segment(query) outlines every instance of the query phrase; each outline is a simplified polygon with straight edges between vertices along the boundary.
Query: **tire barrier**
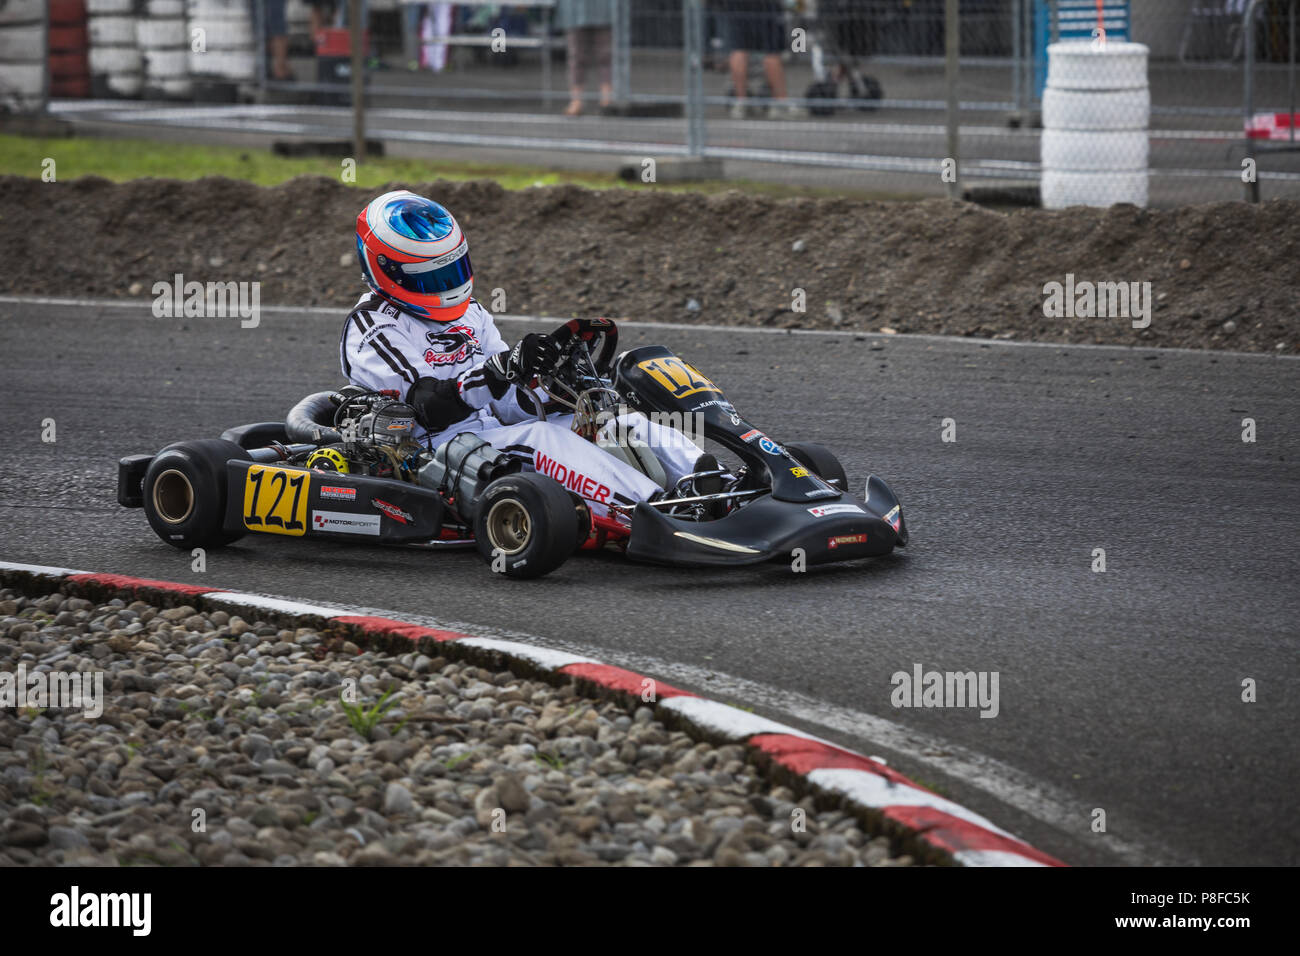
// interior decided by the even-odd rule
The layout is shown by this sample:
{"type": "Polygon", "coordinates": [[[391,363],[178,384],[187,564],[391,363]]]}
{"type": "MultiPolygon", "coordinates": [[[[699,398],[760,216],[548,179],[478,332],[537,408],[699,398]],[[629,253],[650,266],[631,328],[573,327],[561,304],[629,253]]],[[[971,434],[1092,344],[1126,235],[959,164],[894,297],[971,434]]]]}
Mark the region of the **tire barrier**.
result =
{"type": "Polygon", "coordinates": [[[1150,95],[1147,74],[1148,47],[1140,43],[1073,41],[1050,44],[1047,84],[1043,97],[1043,129],[1041,138],[1042,204],[1045,208],[1062,208],[1074,205],[1103,206],[1127,202],[1144,208],[1148,200],[1149,134],[1150,95]]]}

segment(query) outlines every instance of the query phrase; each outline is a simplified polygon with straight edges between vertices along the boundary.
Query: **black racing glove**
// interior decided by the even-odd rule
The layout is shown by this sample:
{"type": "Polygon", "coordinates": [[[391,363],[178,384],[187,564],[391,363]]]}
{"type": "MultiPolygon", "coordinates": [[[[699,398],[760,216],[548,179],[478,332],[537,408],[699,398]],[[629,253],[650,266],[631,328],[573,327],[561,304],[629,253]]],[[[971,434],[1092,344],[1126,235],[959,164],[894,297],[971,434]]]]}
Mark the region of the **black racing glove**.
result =
{"type": "Polygon", "coordinates": [[[540,373],[553,369],[560,357],[559,348],[551,337],[537,333],[529,333],[522,338],[510,352],[499,353],[488,359],[487,363],[500,378],[514,384],[524,384],[540,373]]]}

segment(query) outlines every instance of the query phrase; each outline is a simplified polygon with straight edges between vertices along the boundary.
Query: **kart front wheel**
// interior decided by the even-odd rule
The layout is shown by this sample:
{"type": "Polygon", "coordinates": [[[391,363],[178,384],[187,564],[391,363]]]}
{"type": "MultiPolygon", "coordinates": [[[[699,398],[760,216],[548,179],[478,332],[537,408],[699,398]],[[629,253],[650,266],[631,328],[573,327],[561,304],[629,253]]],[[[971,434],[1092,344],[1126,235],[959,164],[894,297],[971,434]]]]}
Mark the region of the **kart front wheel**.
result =
{"type": "Polygon", "coordinates": [[[807,442],[791,442],[784,446],[789,453],[804,466],[828,483],[843,491],[848,491],[848,480],[843,466],[830,450],[819,444],[807,442]]]}
{"type": "Polygon", "coordinates": [[[558,568],[573,552],[579,540],[579,513],[567,491],[553,479],[533,473],[507,475],[491,483],[478,502],[475,524],[475,538],[479,552],[492,568],[512,578],[523,579],[540,577],[558,568]]]}
{"type": "Polygon", "coordinates": [[[249,454],[237,444],[220,439],[204,439],[174,444],[160,451],[151,461],[143,480],[143,507],[150,526],[165,543],[182,550],[222,547],[241,537],[243,533],[229,534],[223,530],[227,493],[226,462],[231,459],[248,460],[249,454]]]}

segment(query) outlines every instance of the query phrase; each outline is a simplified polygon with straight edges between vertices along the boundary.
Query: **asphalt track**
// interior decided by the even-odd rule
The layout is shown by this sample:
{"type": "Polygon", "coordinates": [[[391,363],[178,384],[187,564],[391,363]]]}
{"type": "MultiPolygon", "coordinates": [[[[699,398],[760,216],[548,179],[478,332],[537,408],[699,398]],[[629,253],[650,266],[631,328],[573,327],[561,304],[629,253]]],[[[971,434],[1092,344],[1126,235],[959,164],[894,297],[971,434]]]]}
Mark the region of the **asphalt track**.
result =
{"type": "MultiPolygon", "coordinates": [[[[474,553],[439,554],[256,538],[209,554],[203,584],[383,609],[492,635],[518,635],[644,671],[875,755],[1072,864],[1300,864],[1300,822],[1293,810],[1300,763],[1293,732],[1300,709],[1300,516],[1300,361],[1269,356],[997,343],[855,334],[782,334],[640,325],[623,328],[624,344],[667,343],[724,386],[743,414],[778,438],[818,440],[837,449],[857,487],[873,471],[887,478],[904,503],[913,544],[892,558],[792,573],[785,565],[730,572],[647,568],[611,555],[580,555],[541,582],[511,582],[492,575],[474,553]],[[892,673],[925,670],[999,672],[1000,713],[982,720],[975,709],[892,707],[892,673]],[[1242,442],[1242,418],[1256,420],[1258,441],[1242,442]],[[1257,703],[1240,700],[1246,678],[1257,681],[1257,703]],[[945,418],[955,420],[956,442],[940,440],[945,418]],[[1107,571],[1092,571],[1095,548],[1105,548],[1107,571]],[[1106,832],[1091,829],[1097,807],[1106,811],[1106,832]]],[[[265,308],[258,328],[241,330],[237,319],[156,319],[144,305],[58,305],[0,299],[0,558],[190,582],[190,557],[159,542],[139,513],[115,504],[115,459],[243,422],[279,417],[301,394],[339,382],[335,353],[340,316],[265,308]],[[40,440],[45,418],[56,420],[56,442],[40,440]]],[[[507,339],[538,323],[503,321],[507,339]]]]}

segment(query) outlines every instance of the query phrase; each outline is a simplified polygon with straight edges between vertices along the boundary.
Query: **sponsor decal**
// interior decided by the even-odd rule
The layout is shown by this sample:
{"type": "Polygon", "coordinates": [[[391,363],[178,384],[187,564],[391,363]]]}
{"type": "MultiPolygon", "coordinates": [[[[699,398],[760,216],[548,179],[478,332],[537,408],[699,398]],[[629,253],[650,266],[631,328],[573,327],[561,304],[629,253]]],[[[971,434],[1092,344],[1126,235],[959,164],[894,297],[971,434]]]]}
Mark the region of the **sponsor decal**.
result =
{"type": "Polygon", "coordinates": [[[428,262],[422,267],[424,271],[430,271],[462,258],[468,251],[468,245],[463,242],[454,249],[454,250],[428,262]]]}
{"type": "Polygon", "coordinates": [[[790,469],[791,474],[796,478],[804,478],[809,477],[811,473],[806,468],[799,466],[797,466],[790,469]]]}
{"type": "Polygon", "coordinates": [[[320,489],[320,497],[329,499],[349,501],[354,501],[356,497],[356,489],[350,487],[322,485],[320,489]]]}
{"type": "Polygon", "coordinates": [[[573,491],[583,497],[601,503],[608,504],[611,489],[595,480],[550,458],[541,452],[536,450],[534,464],[537,472],[551,477],[567,489],[573,491]]]}
{"type": "Polygon", "coordinates": [[[835,549],[842,545],[866,543],[868,536],[864,533],[861,534],[836,536],[828,538],[827,545],[828,549],[835,549]]]}
{"type": "Polygon", "coordinates": [[[413,521],[413,516],[409,513],[390,503],[376,498],[371,498],[371,505],[391,518],[396,521],[403,524],[407,524],[413,521]]]}
{"type": "Polygon", "coordinates": [[[884,516],[884,520],[897,532],[901,524],[901,505],[896,505],[884,516]]]}
{"type": "Polygon", "coordinates": [[[777,443],[766,437],[762,437],[759,442],[759,447],[768,454],[773,455],[780,455],[784,454],[784,449],[777,443]]]}
{"type": "Polygon", "coordinates": [[[752,442],[757,439],[764,437],[762,432],[757,429],[753,429],[740,436],[741,440],[748,442],[752,442]]]}
{"type": "Polygon", "coordinates": [[[860,514],[866,513],[861,507],[855,504],[842,503],[813,507],[806,509],[810,514],[819,518],[836,514],[847,514],[851,513],[860,514]]]}
{"type": "Polygon", "coordinates": [[[382,333],[386,330],[398,328],[397,324],[389,322],[376,324],[366,331],[362,336],[356,347],[356,352],[361,352],[370,341],[382,333]]]}
{"type": "Polygon", "coordinates": [[[379,515],[366,515],[312,510],[312,526],[314,531],[376,536],[380,534],[381,519],[379,515]]]}
{"type": "Polygon", "coordinates": [[[826,488],[807,492],[804,493],[805,497],[811,498],[839,497],[839,492],[832,488],[826,488]]]}
{"type": "Polygon", "coordinates": [[[387,426],[387,430],[394,431],[404,431],[412,429],[414,425],[414,418],[403,418],[401,419],[395,419],[387,426]]]}
{"type": "Polygon", "coordinates": [[[465,361],[477,354],[482,354],[482,349],[472,328],[465,325],[454,325],[442,330],[428,332],[425,337],[430,346],[424,354],[425,363],[432,365],[454,365],[465,361]]]}
{"type": "Polygon", "coordinates": [[[695,406],[691,407],[690,411],[697,412],[709,407],[716,406],[722,411],[732,417],[733,423],[738,425],[740,422],[731,403],[724,399],[705,401],[695,406]]]}

